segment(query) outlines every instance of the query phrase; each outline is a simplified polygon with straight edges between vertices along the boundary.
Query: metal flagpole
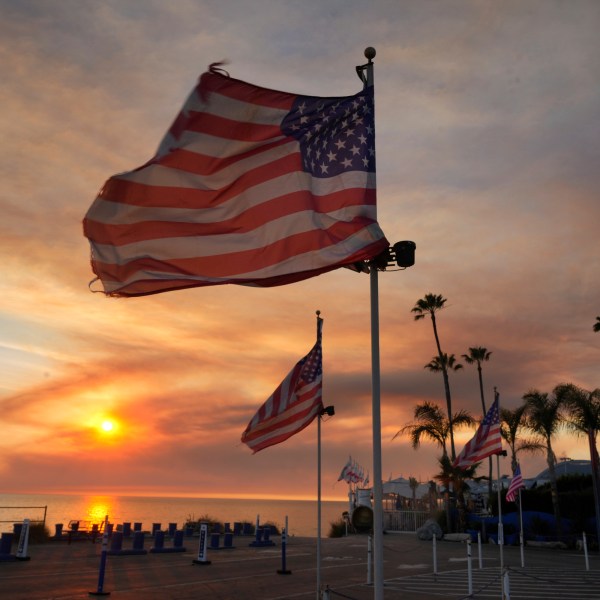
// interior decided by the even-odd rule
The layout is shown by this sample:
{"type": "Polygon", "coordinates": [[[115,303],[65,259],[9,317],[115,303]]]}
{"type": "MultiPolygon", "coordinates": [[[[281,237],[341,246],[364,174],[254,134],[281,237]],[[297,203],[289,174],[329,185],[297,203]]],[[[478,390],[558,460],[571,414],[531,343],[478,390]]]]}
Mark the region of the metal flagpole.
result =
{"type": "Polygon", "coordinates": [[[320,600],[321,594],[321,420],[322,418],[320,413],[317,417],[317,430],[318,442],[317,446],[318,480],[317,488],[318,486],[317,519],[317,591],[316,596],[317,600],[320,600]]]}
{"type": "Polygon", "coordinates": [[[519,539],[520,543],[521,567],[523,568],[525,567],[524,554],[524,542],[523,519],[522,503],[521,494],[521,488],[519,488],[518,491],[519,515],[520,525],[519,539]]]}
{"type": "MultiPolygon", "coordinates": [[[[371,328],[372,378],[372,428],[373,460],[373,533],[374,565],[374,600],[383,600],[384,596],[383,585],[384,580],[383,573],[383,501],[381,451],[381,423],[380,400],[380,363],[379,338],[378,269],[373,264],[370,269],[371,328]]],[[[365,70],[366,77],[364,81],[365,88],[374,85],[373,59],[376,54],[375,48],[369,47],[363,52],[368,60],[365,70]]]]}

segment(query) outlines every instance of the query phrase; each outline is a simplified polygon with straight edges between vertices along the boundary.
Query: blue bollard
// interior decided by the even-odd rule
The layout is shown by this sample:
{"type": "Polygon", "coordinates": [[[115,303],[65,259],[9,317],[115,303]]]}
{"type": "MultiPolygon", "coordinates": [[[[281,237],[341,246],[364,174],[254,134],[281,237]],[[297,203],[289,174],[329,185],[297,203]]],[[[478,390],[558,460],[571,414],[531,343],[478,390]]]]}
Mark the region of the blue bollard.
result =
{"type": "Polygon", "coordinates": [[[123,537],[128,539],[131,535],[132,530],[130,522],[124,522],[123,525],[123,537]]]}
{"type": "Polygon", "coordinates": [[[123,535],[122,531],[117,531],[112,534],[110,547],[108,551],[108,555],[117,555],[121,553],[122,549],[123,535]]]}
{"type": "Polygon", "coordinates": [[[242,526],[240,522],[234,522],[234,529],[233,531],[234,535],[238,536],[241,535],[242,531],[242,526]]]}
{"type": "Polygon", "coordinates": [[[133,531],[135,532],[142,531],[142,523],[140,522],[134,522],[133,531]]]}
{"type": "Polygon", "coordinates": [[[233,543],[233,534],[232,532],[228,532],[224,534],[224,546],[222,546],[226,549],[232,549],[234,548],[233,543]]]}
{"type": "Polygon", "coordinates": [[[184,551],[186,550],[183,544],[184,533],[183,530],[178,530],[174,532],[173,541],[173,550],[176,551],[184,551]]]}
{"type": "Polygon", "coordinates": [[[16,556],[12,555],[11,552],[13,537],[13,533],[2,533],[0,537],[0,561],[9,561],[16,560],[16,556]]]}
{"type": "Polygon", "coordinates": [[[164,551],[164,531],[157,530],[154,534],[154,546],[150,550],[151,553],[160,552],[164,551]]]}
{"type": "Polygon", "coordinates": [[[62,537],[63,530],[64,524],[60,523],[56,524],[55,525],[55,531],[54,538],[57,539],[61,539],[62,537]]]}
{"type": "Polygon", "coordinates": [[[219,533],[213,533],[211,534],[210,543],[210,548],[213,549],[219,549],[220,535],[219,533]]]}
{"type": "Polygon", "coordinates": [[[172,538],[174,537],[175,533],[177,530],[177,524],[175,523],[169,523],[168,528],[168,536],[172,538]]]}
{"type": "Polygon", "coordinates": [[[282,532],[281,544],[282,548],[282,568],[276,571],[279,574],[285,574],[283,575],[291,574],[291,571],[287,569],[286,564],[286,554],[287,536],[287,532],[285,527],[282,532]]]}
{"type": "Polygon", "coordinates": [[[161,530],[161,523],[153,523],[152,526],[151,535],[154,536],[155,536],[156,533],[161,530]]]}

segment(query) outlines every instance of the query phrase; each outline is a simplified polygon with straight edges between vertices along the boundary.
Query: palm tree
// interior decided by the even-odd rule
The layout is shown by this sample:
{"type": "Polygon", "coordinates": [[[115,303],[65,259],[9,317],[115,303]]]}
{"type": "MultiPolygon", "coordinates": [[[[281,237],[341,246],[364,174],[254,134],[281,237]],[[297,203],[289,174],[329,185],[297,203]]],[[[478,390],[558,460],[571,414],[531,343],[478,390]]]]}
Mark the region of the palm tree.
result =
{"type": "Polygon", "coordinates": [[[436,313],[443,309],[447,299],[440,295],[429,293],[422,298],[418,300],[415,305],[411,310],[414,315],[415,321],[422,319],[429,315],[431,319],[438,355],[443,376],[446,400],[448,419],[450,423],[450,435],[451,455],[453,461],[456,457],[452,422],[452,405],[448,374],[446,366],[442,361],[443,354],[440,343],[437,328],[436,313]]]}
{"type": "Polygon", "coordinates": [[[600,389],[589,391],[583,389],[572,384],[559,384],[553,391],[554,395],[564,404],[567,410],[566,425],[580,435],[585,435],[588,439],[592,471],[592,481],[595,504],[597,539],[600,540],[600,462],[596,442],[597,433],[600,429],[600,389]]]}
{"type": "Polygon", "coordinates": [[[418,480],[414,477],[410,476],[409,479],[409,486],[412,492],[412,509],[416,511],[416,492],[419,486],[420,485],[418,480]]]}
{"type": "Polygon", "coordinates": [[[531,390],[523,396],[526,406],[526,419],[527,427],[543,440],[546,451],[547,462],[551,479],[551,495],[558,536],[562,536],[562,531],[556,474],[555,470],[556,458],[552,446],[552,439],[563,424],[563,420],[561,412],[562,404],[561,400],[554,395],[550,396],[546,393],[542,393],[537,390],[531,390]]]}
{"type": "Polygon", "coordinates": [[[509,447],[511,455],[511,466],[513,475],[518,465],[518,454],[522,452],[536,452],[545,450],[545,444],[530,438],[523,439],[521,433],[526,426],[524,417],[527,407],[526,403],[522,405],[513,410],[501,408],[500,412],[501,422],[501,436],[507,443],[509,447]]]}
{"type": "MultiPolygon", "coordinates": [[[[449,421],[440,408],[436,404],[426,401],[417,405],[414,410],[414,418],[413,422],[406,425],[393,436],[392,440],[400,435],[407,434],[409,435],[413,449],[418,449],[423,439],[434,442],[441,448],[443,456],[447,456],[447,442],[450,432],[450,426],[449,421]]],[[[453,415],[452,423],[456,427],[474,426],[476,421],[467,411],[461,410],[453,415]]]]}
{"type": "Polygon", "coordinates": [[[594,332],[599,332],[600,330],[600,316],[598,316],[597,315],[595,325],[594,323],[593,328],[594,332]]]}
{"type": "Polygon", "coordinates": [[[462,357],[466,362],[468,364],[476,364],[477,366],[478,375],[480,391],[480,396],[482,405],[483,415],[487,412],[485,403],[482,370],[482,362],[488,362],[492,352],[483,347],[469,347],[469,354],[463,354],[462,357]]]}
{"type": "MultiPolygon", "coordinates": [[[[482,405],[483,416],[484,418],[487,412],[485,401],[482,371],[482,362],[487,362],[492,354],[485,348],[480,346],[481,347],[469,347],[469,353],[461,355],[467,364],[476,364],[477,366],[480,393],[480,397],[482,405]]],[[[490,456],[488,460],[488,498],[491,499],[493,491],[492,486],[493,465],[492,456],[490,456]]]]}

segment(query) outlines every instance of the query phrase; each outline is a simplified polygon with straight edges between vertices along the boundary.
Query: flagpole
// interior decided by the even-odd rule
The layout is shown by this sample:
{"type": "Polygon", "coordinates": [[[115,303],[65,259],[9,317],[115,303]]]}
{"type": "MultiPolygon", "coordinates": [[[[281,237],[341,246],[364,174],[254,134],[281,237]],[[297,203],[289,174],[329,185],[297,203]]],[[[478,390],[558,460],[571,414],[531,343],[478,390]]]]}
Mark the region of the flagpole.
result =
{"type": "MultiPolygon", "coordinates": [[[[380,384],[379,320],[378,281],[378,270],[374,264],[370,269],[371,332],[372,376],[372,423],[373,467],[373,543],[374,555],[374,600],[383,600],[384,596],[383,589],[383,501],[382,476],[381,437],[380,384]]],[[[363,81],[366,88],[374,85],[374,72],[372,59],[376,56],[375,48],[369,47],[363,52],[368,61],[365,70],[366,77],[363,81]]]]}
{"type": "Polygon", "coordinates": [[[317,417],[317,435],[318,439],[317,450],[317,461],[318,465],[317,470],[318,480],[317,489],[318,487],[317,518],[317,583],[316,596],[317,600],[320,600],[321,590],[321,423],[322,417],[320,413],[317,417]]]}
{"type": "Polygon", "coordinates": [[[524,554],[524,541],[523,520],[522,503],[521,492],[521,488],[519,488],[518,491],[519,515],[520,521],[520,533],[519,531],[520,543],[521,567],[523,568],[525,567],[524,554]]]}

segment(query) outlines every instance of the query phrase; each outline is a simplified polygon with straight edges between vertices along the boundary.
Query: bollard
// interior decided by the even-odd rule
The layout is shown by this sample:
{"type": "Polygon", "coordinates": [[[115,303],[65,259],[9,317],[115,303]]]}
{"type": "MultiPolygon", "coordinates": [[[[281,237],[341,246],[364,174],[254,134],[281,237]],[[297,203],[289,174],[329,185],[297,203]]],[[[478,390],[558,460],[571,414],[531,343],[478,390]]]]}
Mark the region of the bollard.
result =
{"type": "Polygon", "coordinates": [[[507,568],[504,573],[502,584],[503,590],[503,597],[502,595],[503,600],[510,600],[510,588],[509,573],[507,568]]]}
{"type": "Polygon", "coordinates": [[[467,542],[467,555],[468,577],[468,592],[470,598],[473,593],[472,565],[471,556],[471,541],[470,538],[467,542]]]}
{"type": "Polygon", "coordinates": [[[132,554],[145,554],[148,552],[144,548],[144,544],[145,538],[144,534],[141,530],[139,531],[134,531],[133,543],[131,551],[132,554]]]}
{"type": "Polygon", "coordinates": [[[233,531],[234,535],[238,536],[242,534],[242,526],[241,522],[234,522],[234,527],[233,531]]]}
{"type": "Polygon", "coordinates": [[[199,544],[198,554],[197,559],[193,560],[191,564],[202,565],[209,565],[212,563],[206,559],[207,555],[207,547],[208,527],[206,523],[201,523],[200,527],[199,544]]]}
{"type": "Polygon", "coordinates": [[[281,544],[282,546],[282,568],[276,571],[279,574],[286,575],[291,573],[291,571],[287,569],[286,564],[286,556],[287,534],[287,516],[286,518],[286,525],[282,532],[281,544]]]}
{"type": "Polygon", "coordinates": [[[117,555],[122,552],[123,532],[121,531],[117,531],[112,534],[110,547],[108,551],[108,555],[117,555]]]}
{"type": "Polygon", "coordinates": [[[218,533],[213,533],[211,534],[210,543],[210,548],[213,549],[217,549],[219,548],[220,538],[220,534],[218,533]]]}
{"type": "Polygon", "coordinates": [[[108,523],[108,515],[106,515],[104,523],[104,532],[102,540],[102,547],[98,581],[96,592],[89,592],[89,595],[101,596],[110,594],[110,592],[104,591],[103,587],[104,585],[104,576],[105,574],[108,545],[109,532],[112,530],[108,523]]]}
{"type": "Polygon", "coordinates": [[[589,571],[589,561],[587,544],[587,540],[585,530],[583,533],[583,547],[585,559],[586,571],[589,571]]]}
{"type": "Polygon", "coordinates": [[[27,554],[28,548],[30,525],[30,519],[25,519],[20,530],[19,541],[16,556],[17,560],[26,561],[31,559],[27,554]]]}
{"type": "Polygon", "coordinates": [[[157,530],[154,535],[154,546],[150,550],[151,553],[163,552],[164,548],[164,539],[165,535],[163,531],[157,530]]]}
{"type": "Polygon", "coordinates": [[[131,535],[132,530],[130,522],[124,522],[122,527],[123,537],[128,539],[131,535]]]}
{"type": "Polygon", "coordinates": [[[233,543],[233,532],[229,532],[224,534],[224,544],[223,548],[226,549],[232,549],[234,548],[233,543]]]}
{"type": "Polygon", "coordinates": [[[58,539],[62,538],[63,529],[64,525],[63,523],[57,523],[59,524],[55,524],[55,530],[54,539],[58,539]]]}
{"type": "Polygon", "coordinates": [[[11,554],[12,543],[13,539],[13,533],[2,533],[0,536],[0,561],[12,561],[16,559],[14,555],[11,554]]]}
{"type": "Polygon", "coordinates": [[[373,561],[372,557],[373,553],[372,535],[370,533],[367,538],[367,585],[373,585],[372,572],[372,567],[373,561]]]}
{"type": "Polygon", "coordinates": [[[161,523],[154,523],[152,524],[151,535],[154,536],[155,536],[156,532],[161,530],[161,523]]]}
{"type": "Polygon", "coordinates": [[[224,533],[230,533],[231,531],[231,527],[229,522],[225,522],[224,525],[224,533]]]}
{"type": "Polygon", "coordinates": [[[172,538],[174,537],[175,533],[177,530],[177,523],[169,523],[168,526],[168,536],[172,538]]]}
{"type": "Polygon", "coordinates": [[[142,529],[142,523],[140,522],[134,522],[134,524],[133,529],[134,533],[140,531],[141,533],[142,529]]]}

